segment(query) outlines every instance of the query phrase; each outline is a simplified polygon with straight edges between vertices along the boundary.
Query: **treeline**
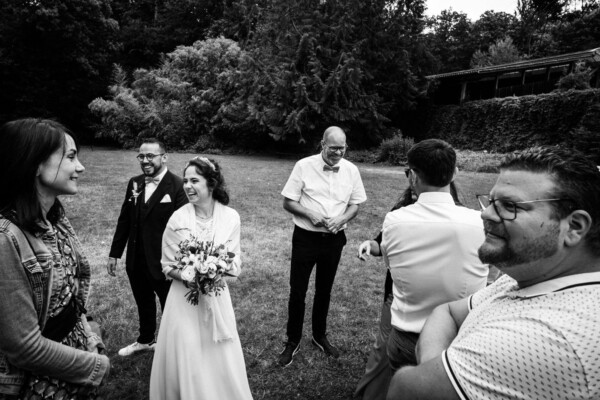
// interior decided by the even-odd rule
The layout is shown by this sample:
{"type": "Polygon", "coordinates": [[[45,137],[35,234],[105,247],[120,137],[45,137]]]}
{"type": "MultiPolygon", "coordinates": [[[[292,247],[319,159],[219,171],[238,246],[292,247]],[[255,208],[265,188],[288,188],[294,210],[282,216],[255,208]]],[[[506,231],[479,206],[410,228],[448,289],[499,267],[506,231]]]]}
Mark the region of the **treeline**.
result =
{"type": "Polygon", "coordinates": [[[0,122],[25,115],[55,117],[92,138],[132,147],[142,136],[158,136],[174,147],[201,150],[231,146],[248,147],[277,146],[286,149],[312,145],[327,125],[336,124],[346,128],[352,147],[370,147],[402,130],[414,131],[417,104],[427,101],[429,88],[425,75],[527,57],[541,57],[600,46],[600,14],[598,1],[520,0],[514,15],[488,11],[475,21],[470,21],[465,14],[447,10],[432,18],[425,17],[425,0],[300,0],[20,0],[0,3],[0,122]]]}

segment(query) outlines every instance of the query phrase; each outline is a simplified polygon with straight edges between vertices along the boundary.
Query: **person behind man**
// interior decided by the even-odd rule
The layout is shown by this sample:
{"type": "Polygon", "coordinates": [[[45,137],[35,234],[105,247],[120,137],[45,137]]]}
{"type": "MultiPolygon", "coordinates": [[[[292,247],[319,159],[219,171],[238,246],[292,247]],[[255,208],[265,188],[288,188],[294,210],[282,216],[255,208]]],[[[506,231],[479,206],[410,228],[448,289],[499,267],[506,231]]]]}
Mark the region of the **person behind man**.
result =
{"type": "Polygon", "coordinates": [[[305,309],[305,298],[312,269],[316,265],[315,292],[312,315],[312,343],[329,356],[339,357],[339,350],[328,342],[326,326],[331,291],[343,247],[346,243],[345,229],[346,223],[354,218],[358,212],[359,205],[367,199],[361,178],[357,167],[343,158],[347,147],[345,133],[341,128],[333,126],[326,129],[323,135],[321,153],[303,159],[297,162],[282,192],[284,209],[292,214],[295,226],[293,234],[290,280],[290,295],[288,307],[287,341],[278,361],[283,366],[288,366],[299,349],[301,339],[305,309]]]}
{"type": "Polygon", "coordinates": [[[479,250],[481,260],[495,265],[505,274],[493,284],[466,299],[442,305],[435,309],[424,328],[418,346],[419,366],[403,368],[393,378],[387,398],[467,399],[600,399],[600,348],[597,341],[600,328],[600,205],[600,172],[592,161],[574,150],[554,147],[534,147],[509,156],[500,164],[500,175],[489,196],[479,195],[486,236],[479,250]]]}
{"type": "Polygon", "coordinates": [[[477,249],[484,240],[483,227],[479,212],[457,205],[450,193],[450,186],[456,171],[456,152],[447,142],[436,139],[428,139],[415,144],[407,153],[408,167],[406,171],[411,187],[418,196],[416,203],[388,213],[383,223],[381,249],[386,264],[390,270],[393,279],[392,328],[388,339],[387,354],[393,371],[405,365],[416,364],[414,350],[420,332],[427,317],[437,305],[468,296],[486,285],[488,266],[481,263],[477,255],[477,249]]]}
{"type": "Polygon", "coordinates": [[[161,244],[163,232],[170,217],[175,211],[187,202],[182,179],[169,171],[166,164],[168,158],[165,145],[156,139],[145,139],[139,150],[137,157],[143,173],[129,180],[109,255],[107,270],[109,275],[114,276],[117,263],[127,244],[126,268],[139,316],[139,336],[135,342],[119,350],[118,355],[127,356],[139,351],[152,350],[155,344],[156,318],[156,294],[163,310],[170,285],[162,272],[161,259],[161,244]]]}

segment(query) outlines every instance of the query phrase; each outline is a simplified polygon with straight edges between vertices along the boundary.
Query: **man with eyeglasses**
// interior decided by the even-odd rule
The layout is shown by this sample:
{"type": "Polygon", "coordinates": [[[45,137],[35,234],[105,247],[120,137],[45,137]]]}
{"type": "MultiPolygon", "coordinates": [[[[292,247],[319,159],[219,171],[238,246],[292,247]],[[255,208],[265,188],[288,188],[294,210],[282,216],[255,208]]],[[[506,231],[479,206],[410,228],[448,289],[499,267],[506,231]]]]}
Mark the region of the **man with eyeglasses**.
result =
{"type": "Polygon", "coordinates": [[[279,365],[284,366],[290,365],[300,348],[305,310],[305,299],[311,273],[316,263],[315,293],[312,314],[312,343],[327,355],[335,358],[339,358],[339,350],[328,341],[327,334],[327,319],[330,301],[330,294],[343,248],[346,243],[345,229],[347,223],[357,215],[359,206],[367,199],[358,168],[343,158],[347,147],[345,133],[341,128],[333,126],[326,129],[321,142],[322,148],[321,153],[303,159],[297,162],[282,192],[284,209],[292,214],[295,226],[292,239],[292,248],[290,278],[290,296],[288,306],[287,339],[284,349],[279,358],[279,365]]]}
{"type": "Polygon", "coordinates": [[[141,146],[137,158],[143,173],[129,180],[109,255],[107,270],[109,275],[116,276],[115,272],[117,263],[127,244],[126,270],[138,310],[139,320],[139,336],[135,342],[119,350],[118,355],[128,356],[140,351],[153,350],[155,342],[156,320],[157,313],[155,296],[158,297],[162,310],[164,308],[170,284],[162,272],[161,261],[161,243],[164,230],[172,213],[187,202],[182,179],[169,171],[166,164],[168,158],[164,144],[156,139],[146,139],[141,146]]]}
{"type": "Polygon", "coordinates": [[[387,214],[383,223],[380,249],[393,280],[393,301],[391,307],[391,328],[387,344],[387,354],[392,372],[406,365],[416,365],[415,346],[426,319],[437,305],[468,296],[486,285],[489,268],[478,259],[477,250],[484,240],[483,226],[479,212],[456,204],[450,192],[450,186],[456,174],[456,152],[448,142],[437,139],[428,139],[415,144],[407,154],[408,167],[405,172],[412,190],[418,197],[415,203],[398,209],[387,214]]]}
{"type": "Polygon", "coordinates": [[[508,156],[501,164],[498,180],[488,196],[479,196],[486,237],[478,252],[482,261],[495,265],[505,274],[494,283],[466,299],[436,307],[424,328],[417,348],[419,366],[403,368],[394,376],[387,398],[468,399],[600,399],[600,347],[598,341],[600,322],[600,174],[594,162],[577,151],[555,147],[535,147],[508,156]]]}

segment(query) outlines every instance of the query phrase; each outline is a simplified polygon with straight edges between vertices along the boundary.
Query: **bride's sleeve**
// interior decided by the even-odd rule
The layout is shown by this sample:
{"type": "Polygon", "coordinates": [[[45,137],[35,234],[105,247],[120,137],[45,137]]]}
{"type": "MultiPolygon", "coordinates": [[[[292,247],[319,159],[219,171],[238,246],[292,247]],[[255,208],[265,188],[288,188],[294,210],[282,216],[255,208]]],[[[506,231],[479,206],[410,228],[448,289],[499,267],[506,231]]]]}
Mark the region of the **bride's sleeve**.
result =
{"type": "Polygon", "coordinates": [[[181,229],[177,229],[177,224],[172,216],[168,223],[163,234],[162,241],[162,254],[161,259],[162,271],[169,281],[173,278],[169,276],[169,272],[174,269],[177,262],[176,258],[179,244],[183,238],[180,236],[181,229]]]}
{"type": "Polygon", "coordinates": [[[235,256],[232,264],[234,268],[230,272],[231,275],[238,276],[241,272],[241,267],[242,263],[241,258],[240,233],[240,228],[241,224],[239,214],[235,212],[232,219],[232,227],[231,231],[229,235],[229,251],[233,252],[235,256]]]}

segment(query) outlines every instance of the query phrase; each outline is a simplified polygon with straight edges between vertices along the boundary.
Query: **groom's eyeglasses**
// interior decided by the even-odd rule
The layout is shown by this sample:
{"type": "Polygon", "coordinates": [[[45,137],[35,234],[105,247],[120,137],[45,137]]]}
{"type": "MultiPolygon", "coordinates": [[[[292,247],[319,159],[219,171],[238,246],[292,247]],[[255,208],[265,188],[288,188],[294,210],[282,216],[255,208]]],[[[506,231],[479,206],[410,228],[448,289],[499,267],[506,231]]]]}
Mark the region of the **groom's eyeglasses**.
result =
{"type": "Polygon", "coordinates": [[[155,157],[164,155],[164,153],[155,154],[151,153],[147,153],[145,154],[141,153],[136,156],[136,157],[140,162],[144,160],[144,158],[151,162],[155,157]]]}

